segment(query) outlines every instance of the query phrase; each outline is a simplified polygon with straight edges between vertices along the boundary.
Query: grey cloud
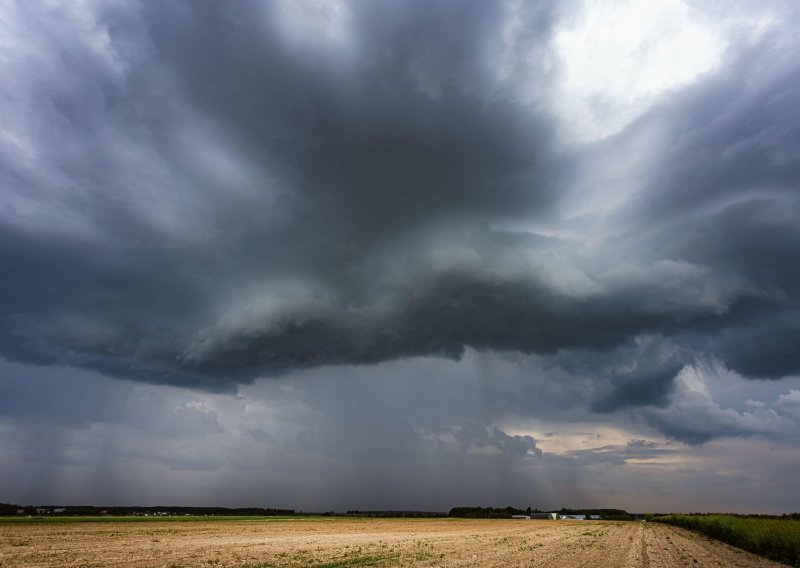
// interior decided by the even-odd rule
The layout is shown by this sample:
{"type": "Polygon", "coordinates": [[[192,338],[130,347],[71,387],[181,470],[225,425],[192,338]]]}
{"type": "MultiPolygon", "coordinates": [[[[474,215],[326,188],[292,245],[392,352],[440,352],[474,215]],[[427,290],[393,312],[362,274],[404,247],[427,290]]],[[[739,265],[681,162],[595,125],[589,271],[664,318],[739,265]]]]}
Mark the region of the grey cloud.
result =
{"type": "Polygon", "coordinates": [[[525,435],[517,435],[511,436],[496,427],[489,429],[472,424],[458,428],[452,433],[464,451],[479,453],[487,450],[491,453],[499,453],[514,458],[521,458],[527,456],[542,456],[542,450],[536,447],[536,442],[533,437],[525,435]]]}
{"type": "Polygon", "coordinates": [[[666,405],[673,390],[673,382],[681,366],[669,366],[651,373],[631,373],[619,377],[615,377],[612,383],[614,390],[601,398],[594,403],[592,409],[598,412],[611,412],[618,409],[644,405],[666,405]]]}
{"type": "MultiPolygon", "coordinates": [[[[796,41],[790,34],[774,33],[730,47],[727,61],[718,72],[664,98],[624,133],[592,149],[609,162],[611,154],[639,140],[657,140],[657,151],[641,184],[621,208],[610,215],[618,221],[611,237],[617,249],[654,258],[676,259],[707,271],[701,280],[709,289],[667,285],[676,293],[686,292],[697,297],[718,298],[718,308],[713,316],[692,322],[674,334],[684,345],[714,353],[746,377],[775,379],[798,374],[800,370],[793,345],[796,334],[799,254],[797,185],[800,157],[794,150],[799,130],[797,122],[786,118],[797,103],[797,60],[787,55],[796,41]],[[738,290],[733,296],[723,293],[738,290]]],[[[786,22],[796,21],[796,11],[787,7],[786,22]]]]}
{"type": "Polygon", "coordinates": [[[723,408],[714,399],[703,379],[703,369],[687,367],[680,372],[675,393],[666,407],[659,409],[647,409],[644,413],[647,419],[666,435],[690,444],[701,444],[719,436],[777,435],[795,432],[798,425],[791,419],[782,415],[765,402],[748,399],[745,409],[741,411],[731,408],[723,408]]]}
{"type": "MultiPolygon", "coordinates": [[[[0,438],[6,451],[0,463],[0,477],[8,495],[23,500],[58,502],[68,497],[94,503],[213,503],[245,506],[254,502],[313,510],[408,507],[445,510],[454,505],[479,502],[485,505],[524,504],[541,507],[633,505],[644,495],[691,495],[696,503],[717,503],[708,489],[709,480],[730,479],[732,467],[747,469],[752,451],[764,451],[759,472],[768,466],[772,473],[797,461],[789,430],[766,409],[731,410],[712,393],[697,405],[679,380],[673,404],[657,409],[636,408],[646,418],[651,409],[662,413],[675,423],[708,436],[702,450],[667,441],[644,420],[627,420],[623,412],[598,415],[591,411],[592,393],[583,390],[599,381],[594,377],[543,367],[544,357],[468,352],[461,361],[422,358],[366,366],[311,370],[242,387],[237,395],[208,393],[103,378],[89,373],[4,364],[0,376],[20,375],[0,418],[0,438]],[[539,447],[578,427],[600,447],[554,454],[539,447]],[[749,443],[764,437],[762,445],[720,454],[720,443],[749,443]],[[529,419],[557,429],[550,437],[531,434],[529,419]],[[83,420],[76,422],[70,409],[83,398],[83,420]],[[593,431],[598,429],[623,442],[606,442],[593,431]],[[679,480],[664,477],[664,468],[677,468],[679,480]],[[25,399],[21,381],[40,396],[25,399]],[[717,456],[713,462],[702,462],[705,452],[717,456]],[[649,467],[645,476],[633,468],[649,467]]],[[[789,393],[772,406],[788,421],[793,394],[789,393]]],[[[791,486],[795,477],[790,473],[775,478],[776,492],[791,486]]],[[[637,348],[667,354],[671,349],[652,341],[637,348]]],[[[624,359],[604,355],[608,369],[621,366],[624,359]]],[[[789,505],[775,500],[776,511],[789,505]]]]}
{"type": "Polygon", "coordinates": [[[277,1],[221,5],[215,2],[3,4],[0,20],[9,55],[0,61],[0,272],[0,485],[21,499],[102,502],[160,499],[197,504],[198,494],[231,504],[312,508],[447,508],[479,497],[485,505],[634,506],[647,494],[655,508],[681,503],[754,503],[755,496],[724,493],[731,478],[751,485],[768,469],[774,485],[763,490],[770,508],[784,508],[796,471],[800,240],[797,12],[790,3],[768,4],[777,17],[766,34],[755,34],[763,3],[740,3],[733,24],[716,7],[695,3],[729,43],[716,68],[662,93],[638,119],[614,136],[581,145],[562,138],[563,112],[553,101],[566,77],[554,35],[580,17],[580,2],[381,2],[314,5],[277,1]],[[569,432],[592,432],[584,449],[572,449],[569,432]],[[701,374],[712,361],[719,382],[701,374]],[[714,502],[710,487],[731,498],[714,502]]]}
{"type": "Polygon", "coordinates": [[[775,407],[777,407],[784,412],[796,417],[800,417],[800,390],[793,389],[787,393],[780,395],[775,407]]]}
{"type": "MultiPolygon", "coordinates": [[[[263,377],[329,365],[370,364],[416,356],[462,357],[469,348],[551,355],[587,350],[620,354],[638,335],[663,336],[682,346],[684,353],[709,351],[746,376],[777,378],[798,372],[793,323],[797,305],[797,203],[791,198],[797,159],[789,150],[797,126],[783,118],[792,107],[795,63],[788,55],[764,70],[761,65],[790,41],[783,32],[731,52],[720,70],[663,99],[625,132],[587,148],[563,148],[546,101],[560,70],[550,60],[553,34],[570,5],[523,6],[515,14],[525,31],[509,39],[501,30],[511,7],[477,2],[460,5],[347,5],[342,21],[295,12],[280,4],[241,3],[235,9],[207,3],[63,8],[11,7],[15,25],[30,32],[32,50],[5,63],[16,78],[5,104],[15,117],[2,156],[7,195],[0,260],[7,276],[0,285],[0,350],[9,360],[46,365],[70,365],[137,380],[223,390],[263,377]],[[636,137],[650,128],[667,132],[648,179],[638,183],[630,204],[585,224],[612,222],[612,234],[598,242],[507,228],[516,223],[571,228],[562,206],[593,178],[591,164],[636,148],[636,137]],[[107,42],[90,42],[78,33],[49,33],[57,27],[77,32],[88,22],[107,42]],[[745,84],[741,69],[759,69],[757,86],[745,84]],[[322,26],[313,40],[297,26],[322,26]],[[748,349],[753,336],[770,348],[748,349]],[[58,126],[46,136],[41,124],[58,126]],[[53,79],[37,72],[44,65],[53,79]]],[[[595,411],[665,403],[677,363],[642,361],[637,372],[599,375],[595,411]]]]}
{"type": "MultiPolygon", "coordinates": [[[[651,178],[655,191],[647,193],[647,204],[635,199],[631,205],[643,207],[649,219],[667,220],[715,210],[723,206],[758,197],[794,198],[800,155],[794,150],[799,132],[796,122],[784,120],[790,108],[796,104],[797,61],[786,52],[797,40],[788,35],[777,33],[763,36],[756,44],[734,46],[721,72],[665,100],[663,104],[653,109],[635,128],[665,128],[664,138],[679,142],[663,148],[657,161],[658,175],[651,178]]],[[[786,14],[787,22],[797,16],[786,14]]]]}
{"type": "MultiPolygon", "coordinates": [[[[61,53],[81,63],[68,68],[51,59],[55,74],[96,77],[59,94],[19,62],[20,90],[31,90],[48,110],[48,118],[87,147],[77,154],[55,152],[39,157],[52,179],[36,180],[18,163],[8,162],[13,212],[34,181],[43,197],[56,199],[62,216],[85,233],[71,240],[33,238],[25,226],[37,217],[11,216],[6,264],[15,274],[5,285],[4,352],[14,360],[84,366],[123,376],[168,382],[223,383],[313,365],[377,360],[437,350],[436,342],[464,348],[446,337],[417,345],[361,345],[363,336],[314,353],[308,342],[328,343],[342,333],[372,334],[376,324],[333,320],[300,304],[267,334],[233,330],[234,365],[220,348],[217,360],[197,361],[195,331],[226,307],[226,299],[253,296],[255,289],[272,290],[286,279],[329,290],[336,303],[329,309],[348,318],[368,301],[370,275],[362,260],[381,256],[380,246],[430,222],[502,214],[551,201],[552,185],[542,181],[549,157],[545,120],[510,100],[466,88],[487,73],[466,48],[483,49],[501,9],[477,3],[437,14],[395,5],[393,18],[369,8],[354,10],[350,41],[359,46],[354,69],[322,72],[315,55],[292,49],[281,26],[279,5],[244,4],[224,13],[215,5],[109,8],[90,15],[111,43],[104,52],[56,33],[38,55],[61,53]],[[421,60],[426,74],[447,84],[436,97],[421,90],[414,75],[421,60]],[[205,174],[204,153],[219,168],[232,170],[228,178],[205,174]],[[65,199],[54,190],[64,179],[80,190],[65,199]],[[216,241],[203,238],[184,218],[192,215],[216,241]],[[199,156],[187,156],[180,144],[194,146],[199,156]],[[207,81],[219,72],[227,81],[207,81]],[[201,39],[218,36],[213,47],[201,39]]],[[[30,9],[18,9],[19,24],[40,28],[55,25],[52,12],[40,20],[30,9]]],[[[51,144],[22,120],[14,126],[42,147],[51,144]]],[[[544,42],[548,26],[541,24],[540,35],[529,39],[544,42]]],[[[547,8],[538,8],[534,12],[547,22],[547,8]]],[[[70,18],[58,25],[78,25],[70,18]]]]}
{"type": "Polygon", "coordinates": [[[797,325],[798,318],[793,312],[791,317],[774,318],[761,323],[760,327],[752,328],[743,326],[730,329],[721,336],[717,350],[730,367],[745,376],[774,379],[797,373],[800,368],[800,330],[797,325]]]}
{"type": "Polygon", "coordinates": [[[160,391],[155,392],[131,382],[114,381],[97,374],[75,369],[57,369],[60,383],[52,381],[53,369],[25,366],[0,361],[0,417],[13,417],[17,422],[35,425],[52,425],[80,430],[87,430],[98,424],[111,425],[133,430],[145,436],[186,440],[190,438],[201,438],[220,433],[221,427],[217,413],[198,399],[179,392],[160,391]]]}

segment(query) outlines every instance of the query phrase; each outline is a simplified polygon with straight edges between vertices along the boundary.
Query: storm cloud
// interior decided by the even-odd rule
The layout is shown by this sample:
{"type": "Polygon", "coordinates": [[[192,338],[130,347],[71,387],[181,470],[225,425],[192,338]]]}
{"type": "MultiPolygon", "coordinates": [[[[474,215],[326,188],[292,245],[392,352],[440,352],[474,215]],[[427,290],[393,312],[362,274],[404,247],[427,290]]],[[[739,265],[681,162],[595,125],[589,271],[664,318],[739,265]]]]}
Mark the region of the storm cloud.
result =
{"type": "MultiPolygon", "coordinates": [[[[201,397],[232,396],[311,381],[300,406],[318,409],[289,445],[275,443],[274,451],[319,456],[325,448],[381,454],[384,440],[401,441],[413,453],[485,460],[488,468],[553,459],[537,437],[518,425],[537,417],[554,424],[562,411],[588,423],[623,421],[631,437],[611,444],[622,462],[649,447],[624,445],[651,435],[691,447],[718,439],[763,436],[796,444],[795,380],[800,372],[800,78],[796,8],[791,2],[743,3],[722,14],[713,6],[667,1],[642,12],[625,3],[558,2],[170,2],[96,1],[81,3],[8,3],[3,6],[0,115],[0,352],[10,376],[1,383],[0,413],[7,417],[56,416],[59,428],[113,423],[117,387],[100,388],[104,409],[63,413],[13,372],[63,374],[65,382],[131,380],[131,388],[185,388],[201,397]],[[438,359],[448,369],[476,368],[483,381],[463,388],[482,403],[464,412],[445,412],[446,396],[425,382],[384,371],[395,364],[414,370],[438,359]],[[399,413],[368,441],[361,429],[393,415],[380,400],[395,380],[440,402],[428,406],[409,393],[403,403],[417,407],[409,419],[399,413]],[[729,377],[767,389],[725,407],[705,385],[709,377],[729,377]],[[369,383],[342,376],[373,371],[384,378],[358,408],[345,404],[369,383]],[[632,45],[602,37],[604,17],[632,26],[632,45]],[[486,363],[503,369],[485,378],[486,363]]],[[[163,430],[224,437],[227,423],[195,399],[147,412],[170,417],[163,430]]],[[[593,465],[597,451],[572,455],[593,465]]],[[[224,456],[200,461],[224,468],[224,456]]]]}
{"type": "Polygon", "coordinates": [[[34,33],[12,37],[20,49],[5,64],[14,79],[4,86],[8,125],[4,139],[3,353],[12,360],[81,366],[135,379],[215,388],[299,369],[334,364],[365,364],[418,355],[460,356],[466,347],[545,353],[576,347],[610,349],[646,332],[677,336],[700,326],[717,337],[710,349],[737,351],[730,364],[748,376],[777,378],[798,371],[798,359],[791,348],[735,349],[746,333],[777,342],[798,333],[786,310],[796,311],[798,254],[796,127],[785,120],[796,102],[796,61],[773,58],[790,40],[779,34],[736,46],[708,80],[663,98],[650,112],[612,138],[587,148],[559,145],[555,118],[544,102],[560,71],[551,36],[568,6],[523,6],[468,4],[306,5],[243,3],[234,8],[215,4],[42,6],[10,6],[12,22],[34,33]],[[594,177],[592,171],[573,173],[601,155],[629,150],[630,140],[660,127],[662,141],[629,199],[608,217],[636,215],[590,246],[585,237],[546,236],[534,226],[581,223],[558,206],[594,177]],[[750,88],[751,66],[766,76],[750,88]]]}

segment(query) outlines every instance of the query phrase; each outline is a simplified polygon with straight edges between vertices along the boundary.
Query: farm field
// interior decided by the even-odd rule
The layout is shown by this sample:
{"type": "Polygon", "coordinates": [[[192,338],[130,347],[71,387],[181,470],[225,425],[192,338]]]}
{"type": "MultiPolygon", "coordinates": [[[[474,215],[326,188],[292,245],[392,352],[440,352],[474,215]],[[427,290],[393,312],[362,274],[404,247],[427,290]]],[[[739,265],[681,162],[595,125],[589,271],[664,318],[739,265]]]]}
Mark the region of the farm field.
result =
{"type": "Polygon", "coordinates": [[[108,567],[177,567],[204,566],[262,568],[286,566],[328,568],[366,566],[484,566],[491,567],[528,566],[538,567],[555,566],[673,567],[677,566],[776,567],[781,565],[680,528],[661,524],[624,522],[422,519],[418,520],[328,518],[299,520],[157,521],[148,522],[0,523],[0,564],[3,568],[59,566],[108,567]]]}
{"type": "Polygon", "coordinates": [[[704,515],[671,515],[658,518],[657,521],[691,529],[757,554],[793,566],[800,566],[800,521],[787,519],[751,517],[721,514],[708,514],[704,515]]]}

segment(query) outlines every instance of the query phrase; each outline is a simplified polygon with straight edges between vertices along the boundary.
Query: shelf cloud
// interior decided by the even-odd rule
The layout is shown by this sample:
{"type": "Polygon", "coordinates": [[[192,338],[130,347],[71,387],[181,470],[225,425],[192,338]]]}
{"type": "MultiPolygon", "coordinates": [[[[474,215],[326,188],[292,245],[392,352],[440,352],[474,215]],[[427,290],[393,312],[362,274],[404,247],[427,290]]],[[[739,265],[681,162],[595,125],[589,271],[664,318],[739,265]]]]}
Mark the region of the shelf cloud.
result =
{"type": "MultiPolygon", "coordinates": [[[[610,12],[584,2],[209,2],[8,3],[3,6],[0,102],[0,355],[7,366],[130,380],[139,388],[176,387],[208,396],[239,396],[265,381],[287,386],[326,374],[345,391],[356,386],[339,371],[420,365],[432,359],[455,366],[507,357],[532,377],[516,383],[517,395],[494,401],[483,419],[431,421],[421,415],[411,430],[386,432],[477,460],[546,459],[535,435],[497,424],[535,416],[534,385],[564,411],[577,403],[584,420],[615,420],[629,412],[646,431],[690,446],[728,437],[789,436],[798,427],[788,411],[797,390],[769,391],[772,406],[726,407],[697,385],[713,374],[772,390],[771,383],[791,385],[800,373],[800,155],[798,13],[792,2],[744,2],[725,11],[689,2],[613,3],[610,12]],[[608,35],[612,23],[627,33],[608,35]]],[[[195,401],[183,401],[174,431],[195,427],[211,436],[225,431],[225,420],[195,401]]],[[[39,404],[18,385],[19,408],[39,404]]],[[[25,415],[5,404],[0,413],[25,415]]]]}

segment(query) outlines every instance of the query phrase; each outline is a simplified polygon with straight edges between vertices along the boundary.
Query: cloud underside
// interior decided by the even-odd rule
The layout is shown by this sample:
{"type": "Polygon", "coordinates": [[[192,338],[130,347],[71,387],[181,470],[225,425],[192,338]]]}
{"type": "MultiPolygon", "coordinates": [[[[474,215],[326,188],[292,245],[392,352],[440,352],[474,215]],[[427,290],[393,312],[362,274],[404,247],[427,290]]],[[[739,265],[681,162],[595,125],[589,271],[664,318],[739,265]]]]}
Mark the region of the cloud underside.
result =
{"type": "MultiPolygon", "coordinates": [[[[15,362],[89,368],[112,376],[212,390],[229,390],[255,379],[332,365],[367,365],[423,355],[458,359],[468,350],[538,354],[569,375],[595,374],[606,390],[589,404],[597,413],[667,403],[680,370],[700,357],[712,357],[744,377],[778,379],[800,373],[800,239],[798,89],[798,66],[791,56],[792,34],[780,27],[758,38],[740,31],[715,69],[656,98],[650,107],[618,132],[587,144],[569,143],[559,133],[561,117],[552,104],[562,72],[553,36],[573,16],[564,2],[517,8],[475,1],[450,10],[442,4],[342,5],[332,12],[296,11],[289,3],[222,5],[11,6],[10,20],[27,34],[10,39],[25,46],[1,64],[14,80],[1,87],[7,125],[0,140],[0,174],[4,189],[0,225],[0,355],[15,362]]],[[[525,449],[526,442],[492,437],[487,443],[525,449]]]]}
{"type": "MultiPolygon", "coordinates": [[[[778,390],[767,394],[757,382],[731,377],[715,377],[713,366],[681,369],[668,401],[660,406],[628,407],[628,413],[595,412],[590,406],[617,387],[621,377],[553,375],[545,357],[469,352],[459,361],[430,358],[410,359],[371,366],[317,369],[242,386],[236,396],[129,381],[118,381],[78,369],[52,370],[0,362],[0,435],[4,449],[0,480],[13,502],[123,504],[206,503],[245,506],[254,502],[308,511],[361,509],[403,509],[446,510],[457,504],[517,505],[543,508],[616,506],[636,510],[686,510],[789,511],[797,508],[794,492],[800,389],[779,395],[787,386],[800,387],[798,379],[765,384],[778,390]],[[760,397],[739,408],[725,401],[725,390],[760,397]]],[[[637,346],[641,353],[665,348],[652,343],[637,346]]],[[[607,357],[604,368],[615,367],[607,357]]]]}

